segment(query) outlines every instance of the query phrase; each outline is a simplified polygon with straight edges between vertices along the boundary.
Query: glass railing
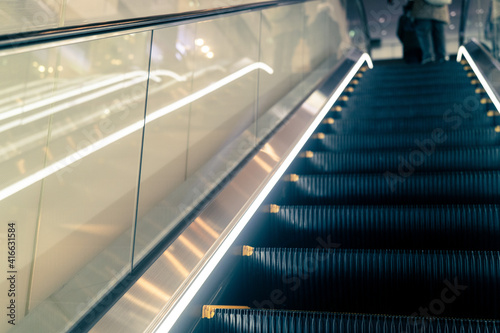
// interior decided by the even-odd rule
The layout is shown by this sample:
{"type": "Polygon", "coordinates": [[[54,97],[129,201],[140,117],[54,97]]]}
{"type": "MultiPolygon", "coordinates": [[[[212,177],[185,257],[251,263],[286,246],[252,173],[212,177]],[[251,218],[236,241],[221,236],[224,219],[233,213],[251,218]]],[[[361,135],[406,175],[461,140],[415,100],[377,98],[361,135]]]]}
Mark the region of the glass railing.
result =
{"type": "MultiPolygon", "coordinates": [[[[280,103],[286,96],[300,102],[314,87],[314,82],[306,78],[321,71],[326,75],[352,44],[349,34],[349,20],[362,14],[356,9],[345,8],[341,0],[303,2],[163,27],[148,28],[63,41],[59,43],[0,50],[0,150],[0,212],[4,230],[0,232],[4,252],[0,267],[10,278],[0,281],[0,303],[8,313],[0,323],[2,332],[53,332],[67,330],[99,300],[128,274],[163,240],[179,227],[188,214],[256,147],[291,110],[287,109],[278,117],[266,117],[270,110],[284,107],[280,103]]],[[[32,1],[55,13],[79,13],[88,23],[87,7],[107,20],[109,12],[150,15],[145,2],[118,1],[115,8],[95,9],[94,2],[86,0],[57,6],[45,1],[32,1]]],[[[21,8],[7,2],[0,6],[9,19],[2,32],[14,31],[21,8]]],[[[51,26],[73,21],[59,17],[45,22],[51,26]]],[[[366,36],[354,43],[366,51],[366,36]]],[[[189,275],[173,258],[171,264],[179,266],[179,274],[189,275]]],[[[206,238],[218,236],[206,225],[206,238]]],[[[185,8],[176,4],[174,12],[185,8]]],[[[167,301],[170,295],[159,295],[167,301]]]]}
{"type": "Polygon", "coordinates": [[[473,38],[486,47],[497,60],[500,60],[500,1],[496,0],[485,0],[477,1],[463,0],[465,10],[466,10],[463,20],[463,24],[464,44],[473,38]]]}

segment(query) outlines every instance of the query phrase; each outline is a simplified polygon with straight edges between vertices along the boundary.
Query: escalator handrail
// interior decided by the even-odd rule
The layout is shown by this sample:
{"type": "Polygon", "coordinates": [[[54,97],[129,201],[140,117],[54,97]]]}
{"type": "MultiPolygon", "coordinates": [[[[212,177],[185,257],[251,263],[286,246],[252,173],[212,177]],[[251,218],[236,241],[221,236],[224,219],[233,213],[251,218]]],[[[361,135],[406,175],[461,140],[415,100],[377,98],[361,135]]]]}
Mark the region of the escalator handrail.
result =
{"type": "Polygon", "coordinates": [[[52,42],[61,42],[67,40],[84,37],[113,33],[119,33],[131,30],[144,29],[151,29],[155,27],[174,24],[179,24],[179,22],[192,22],[206,20],[218,16],[246,12],[258,11],[270,8],[287,5],[309,2],[314,0],[269,0],[269,1],[247,4],[222,7],[212,9],[200,10],[172,14],[168,14],[117,20],[105,22],[99,22],[88,24],[54,28],[34,31],[30,31],[11,34],[0,35],[0,50],[6,50],[16,48],[23,46],[30,46],[52,42]]]}

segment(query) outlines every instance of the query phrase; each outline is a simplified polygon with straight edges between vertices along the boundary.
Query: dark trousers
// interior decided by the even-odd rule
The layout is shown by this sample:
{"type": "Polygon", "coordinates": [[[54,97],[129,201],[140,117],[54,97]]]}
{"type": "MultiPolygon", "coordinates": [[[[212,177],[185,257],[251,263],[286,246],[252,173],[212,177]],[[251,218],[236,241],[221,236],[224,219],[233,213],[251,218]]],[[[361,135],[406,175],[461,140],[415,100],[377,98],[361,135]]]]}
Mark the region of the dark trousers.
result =
{"type": "Polygon", "coordinates": [[[425,63],[433,61],[444,61],[446,57],[445,35],[444,32],[445,23],[440,21],[425,19],[416,19],[415,22],[416,33],[423,53],[423,58],[422,63],[425,63]]]}

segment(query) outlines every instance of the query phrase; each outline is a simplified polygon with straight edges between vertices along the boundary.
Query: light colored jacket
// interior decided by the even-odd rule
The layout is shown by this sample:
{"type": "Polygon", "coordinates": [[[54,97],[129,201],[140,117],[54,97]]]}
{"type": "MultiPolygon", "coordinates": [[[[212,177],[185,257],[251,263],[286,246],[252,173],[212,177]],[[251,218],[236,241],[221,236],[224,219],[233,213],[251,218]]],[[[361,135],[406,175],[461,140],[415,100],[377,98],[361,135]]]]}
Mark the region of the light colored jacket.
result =
{"type": "Polygon", "coordinates": [[[444,22],[448,24],[450,23],[449,18],[449,10],[447,5],[443,6],[434,6],[426,3],[425,0],[415,0],[414,5],[412,11],[412,16],[416,19],[428,19],[440,21],[444,22]]]}

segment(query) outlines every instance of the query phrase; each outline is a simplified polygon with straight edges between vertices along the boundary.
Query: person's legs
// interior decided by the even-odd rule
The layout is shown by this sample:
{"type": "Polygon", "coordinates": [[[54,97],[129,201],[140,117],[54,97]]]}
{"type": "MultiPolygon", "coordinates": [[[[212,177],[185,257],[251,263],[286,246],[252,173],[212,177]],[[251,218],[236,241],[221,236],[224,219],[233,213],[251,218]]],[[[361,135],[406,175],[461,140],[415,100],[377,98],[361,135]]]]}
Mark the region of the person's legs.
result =
{"type": "Polygon", "coordinates": [[[444,28],[446,23],[442,22],[433,20],[432,23],[432,35],[434,47],[435,60],[438,62],[443,62],[446,58],[446,45],[444,28]]]}
{"type": "Polygon", "coordinates": [[[434,61],[434,52],[432,34],[432,21],[427,19],[415,19],[415,28],[418,40],[423,53],[422,64],[434,61]]]}

